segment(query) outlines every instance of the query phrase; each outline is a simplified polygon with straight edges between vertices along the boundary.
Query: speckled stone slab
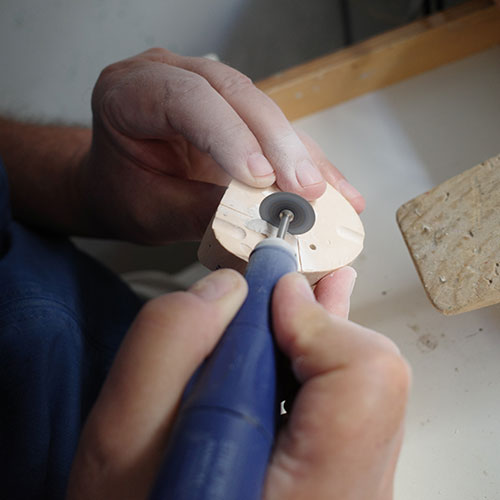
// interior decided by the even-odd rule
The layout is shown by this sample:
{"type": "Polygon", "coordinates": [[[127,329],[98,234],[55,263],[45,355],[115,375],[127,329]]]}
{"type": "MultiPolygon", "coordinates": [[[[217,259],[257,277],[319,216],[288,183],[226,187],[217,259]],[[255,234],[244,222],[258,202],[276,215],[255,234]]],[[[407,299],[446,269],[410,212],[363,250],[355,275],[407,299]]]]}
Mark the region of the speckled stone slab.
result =
{"type": "Polygon", "coordinates": [[[402,205],[397,212],[397,221],[426,292],[433,305],[445,315],[456,314],[495,304],[500,302],[500,154],[450,179],[402,205]]]}

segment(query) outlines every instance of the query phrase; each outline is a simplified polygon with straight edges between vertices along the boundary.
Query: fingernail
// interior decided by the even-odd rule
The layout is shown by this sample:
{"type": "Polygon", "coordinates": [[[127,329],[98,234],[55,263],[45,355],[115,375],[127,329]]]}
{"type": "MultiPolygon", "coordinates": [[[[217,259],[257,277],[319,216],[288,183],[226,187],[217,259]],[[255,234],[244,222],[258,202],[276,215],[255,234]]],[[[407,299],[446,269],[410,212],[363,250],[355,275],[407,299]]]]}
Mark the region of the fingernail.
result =
{"type": "Polygon", "coordinates": [[[229,269],[223,269],[212,273],[202,279],[193,285],[189,290],[192,293],[207,301],[215,301],[230,293],[239,286],[240,282],[239,276],[237,272],[229,269]]]}
{"type": "Polygon", "coordinates": [[[331,272],[325,277],[334,277],[339,278],[339,274],[348,274],[348,278],[343,278],[341,279],[346,282],[344,286],[349,297],[351,296],[356,282],[357,277],[357,273],[355,269],[350,266],[346,266],[331,272]]]}
{"type": "Polygon", "coordinates": [[[296,274],[295,282],[295,289],[306,301],[310,302],[316,300],[312,288],[307,280],[304,276],[300,274],[296,274]]]}
{"type": "Polygon", "coordinates": [[[357,273],[355,269],[351,267],[347,267],[352,270],[351,277],[351,281],[349,289],[349,296],[351,296],[353,292],[354,287],[356,282],[357,277],[357,273]]]}
{"type": "Polygon", "coordinates": [[[352,200],[361,196],[360,192],[354,187],[344,179],[341,179],[337,184],[337,188],[340,193],[348,200],[352,200]]]}
{"type": "Polygon", "coordinates": [[[312,185],[317,184],[324,182],[323,176],[315,165],[311,161],[306,159],[301,161],[297,166],[296,175],[298,181],[303,188],[308,187],[312,185]]]}
{"type": "Polygon", "coordinates": [[[247,165],[251,173],[255,177],[261,177],[268,176],[274,173],[274,169],[266,158],[260,153],[254,153],[250,155],[247,161],[247,165]]]}

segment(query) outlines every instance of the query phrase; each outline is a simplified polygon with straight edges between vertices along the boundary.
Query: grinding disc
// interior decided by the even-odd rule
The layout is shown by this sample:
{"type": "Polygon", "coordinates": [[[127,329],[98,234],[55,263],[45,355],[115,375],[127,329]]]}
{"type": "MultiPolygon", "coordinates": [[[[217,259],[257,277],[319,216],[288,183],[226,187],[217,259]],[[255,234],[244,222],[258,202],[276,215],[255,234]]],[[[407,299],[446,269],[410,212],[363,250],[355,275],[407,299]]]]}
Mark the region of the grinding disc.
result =
{"type": "Polygon", "coordinates": [[[283,210],[289,210],[295,215],[289,226],[288,232],[292,234],[301,234],[305,233],[311,229],[315,222],[315,213],[313,208],[309,202],[300,196],[294,193],[284,192],[276,192],[266,197],[261,203],[259,207],[260,217],[275,227],[279,227],[280,223],[280,215],[283,210]]]}

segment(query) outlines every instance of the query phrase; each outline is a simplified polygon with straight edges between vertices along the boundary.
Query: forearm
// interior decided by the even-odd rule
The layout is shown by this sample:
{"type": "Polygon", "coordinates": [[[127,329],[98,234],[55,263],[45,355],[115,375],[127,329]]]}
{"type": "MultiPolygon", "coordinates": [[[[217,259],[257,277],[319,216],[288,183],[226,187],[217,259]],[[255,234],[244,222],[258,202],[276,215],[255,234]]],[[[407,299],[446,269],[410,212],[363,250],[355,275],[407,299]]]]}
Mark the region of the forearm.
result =
{"type": "Polygon", "coordinates": [[[91,130],[87,128],[51,125],[41,125],[22,123],[0,117],[0,154],[8,174],[10,187],[11,202],[14,218],[26,224],[58,233],[70,234],[87,233],[76,183],[78,166],[84,159],[89,149],[91,141],[91,130]]]}

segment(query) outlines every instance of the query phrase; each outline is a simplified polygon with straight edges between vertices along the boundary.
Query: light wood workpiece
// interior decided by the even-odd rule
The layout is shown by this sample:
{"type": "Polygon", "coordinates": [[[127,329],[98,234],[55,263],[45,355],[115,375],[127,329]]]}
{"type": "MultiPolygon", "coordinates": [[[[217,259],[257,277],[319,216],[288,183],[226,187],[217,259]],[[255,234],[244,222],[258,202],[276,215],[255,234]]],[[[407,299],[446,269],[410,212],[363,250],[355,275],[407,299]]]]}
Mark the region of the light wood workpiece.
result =
{"type": "MultiPolygon", "coordinates": [[[[258,243],[267,238],[276,235],[277,229],[260,217],[259,208],[265,198],[278,190],[276,186],[262,189],[255,189],[233,180],[226,191],[201,243],[198,254],[201,263],[213,270],[223,267],[229,267],[244,273],[251,253],[258,243]]],[[[300,234],[286,234],[285,239],[294,250],[297,257],[298,270],[307,278],[312,286],[328,273],[352,262],[360,253],[363,245],[364,231],[360,220],[354,209],[333,187],[328,185],[324,194],[318,199],[311,202],[311,206],[316,215],[315,223],[310,230],[300,234]]]]}

